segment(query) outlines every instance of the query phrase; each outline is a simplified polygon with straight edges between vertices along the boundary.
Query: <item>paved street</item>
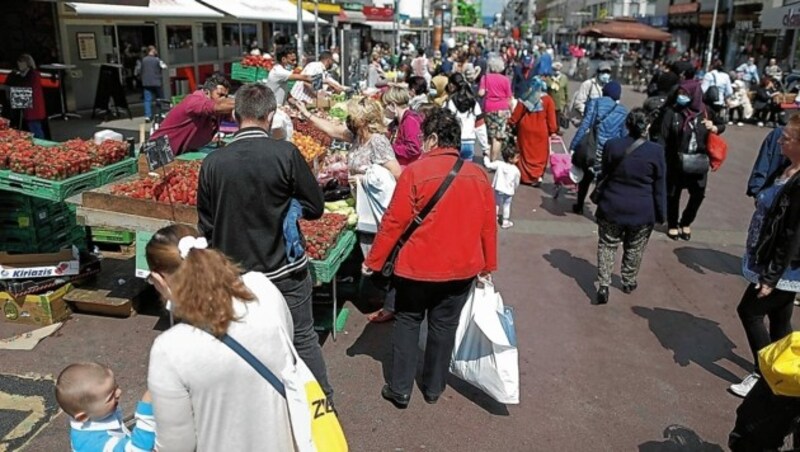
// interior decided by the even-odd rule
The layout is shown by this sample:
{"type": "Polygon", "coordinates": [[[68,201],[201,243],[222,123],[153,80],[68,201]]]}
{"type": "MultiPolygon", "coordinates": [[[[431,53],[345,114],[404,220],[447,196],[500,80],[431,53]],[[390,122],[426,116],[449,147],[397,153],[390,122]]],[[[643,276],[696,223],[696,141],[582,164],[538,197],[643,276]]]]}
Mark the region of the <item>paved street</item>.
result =
{"type": "MultiPolygon", "coordinates": [[[[327,338],[323,347],[340,415],[353,451],[433,450],[506,451],[605,450],[609,451],[724,450],[739,400],[725,390],[749,371],[750,354],[735,309],[746,284],[739,274],[739,261],[753,204],[744,194],[747,175],[767,129],[732,126],[724,135],[731,147],[728,160],[719,172],[711,175],[706,201],[694,226],[692,242],[671,242],[661,232],[654,234],[644,259],[639,291],[625,296],[616,277],[608,306],[590,306],[595,289],[596,228],[591,218],[571,214],[572,195],[554,201],[549,183],[541,189],[522,187],[514,200],[512,216],[517,226],[500,232],[500,270],[494,277],[506,303],[515,307],[520,356],[521,404],[504,407],[463,383],[454,381],[437,405],[425,404],[417,391],[407,411],[398,410],[380,398],[385,363],[389,357],[390,325],[371,325],[354,309],[344,334],[335,342],[327,338]],[[685,449],[669,448],[663,433],[667,430],[692,438],[685,449]]],[[[145,387],[149,346],[164,324],[156,317],[141,315],[127,320],[75,315],[56,336],[46,339],[32,352],[0,352],[1,373],[55,374],[71,361],[91,359],[111,364],[124,391],[123,403],[128,413],[145,387]]],[[[67,419],[62,413],[33,440],[27,451],[64,451],[68,443],[67,419]]],[[[643,97],[625,87],[623,104],[640,106],[643,97]]],[[[0,322],[0,339],[26,329],[0,322]]]]}

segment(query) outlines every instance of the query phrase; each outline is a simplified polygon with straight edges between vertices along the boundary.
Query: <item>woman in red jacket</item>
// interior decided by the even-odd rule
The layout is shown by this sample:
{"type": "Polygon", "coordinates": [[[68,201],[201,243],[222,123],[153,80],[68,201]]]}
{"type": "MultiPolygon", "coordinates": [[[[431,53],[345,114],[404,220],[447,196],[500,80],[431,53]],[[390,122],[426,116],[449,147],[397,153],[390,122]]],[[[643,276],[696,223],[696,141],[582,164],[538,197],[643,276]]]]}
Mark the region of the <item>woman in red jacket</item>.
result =
{"type": "Polygon", "coordinates": [[[40,74],[36,69],[36,65],[30,54],[21,54],[17,60],[18,70],[11,75],[8,85],[18,87],[29,87],[33,89],[33,104],[32,108],[24,110],[23,115],[28,130],[37,138],[44,139],[45,137],[43,123],[47,118],[45,103],[40,74]]]}
{"type": "MultiPolygon", "coordinates": [[[[409,402],[415,378],[420,325],[427,312],[428,330],[421,389],[426,402],[435,403],[443,391],[460,315],[476,276],[489,273],[497,269],[496,242],[497,222],[495,213],[493,189],[484,171],[472,162],[464,162],[451,185],[403,246],[395,263],[393,284],[397,291],[395,321],[393,332],[393,358],[390,382],[382,389],[382,396],[400,408],[406,408],[409,402]]],[[[399,179],[391,202],[382,220],[376,239],[364,265],[367,274],[381,269],[401,236],[437,191],[459,158],[460,142],[460,125],[456,115],[444,109],[436,109],[427,115],[423,123],[423,156],[404,170],[399,179]]]]}

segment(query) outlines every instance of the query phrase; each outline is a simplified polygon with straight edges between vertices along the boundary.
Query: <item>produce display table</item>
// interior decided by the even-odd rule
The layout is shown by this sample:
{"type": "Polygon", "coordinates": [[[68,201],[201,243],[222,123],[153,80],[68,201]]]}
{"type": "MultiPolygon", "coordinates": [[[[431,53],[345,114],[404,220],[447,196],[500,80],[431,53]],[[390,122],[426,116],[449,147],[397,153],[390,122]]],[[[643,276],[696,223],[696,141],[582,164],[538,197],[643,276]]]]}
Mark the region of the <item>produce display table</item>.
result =
{"type": "Polygon", "coordinates": [[[338,307],[337,274],[342,264],[347,258],[353,250],[357,241],[355,232],[351,230],[345,230],[339,237],[335,246],[329,252],[325,260],[310,260],[309,269],[312,275],[315,285],[331,284],[332,296],[332,303],[331,330],[333,339],[336,340],[337,330],[341,330],[349,314],[349,310],[345,308],[339,314],[338,307]]]}

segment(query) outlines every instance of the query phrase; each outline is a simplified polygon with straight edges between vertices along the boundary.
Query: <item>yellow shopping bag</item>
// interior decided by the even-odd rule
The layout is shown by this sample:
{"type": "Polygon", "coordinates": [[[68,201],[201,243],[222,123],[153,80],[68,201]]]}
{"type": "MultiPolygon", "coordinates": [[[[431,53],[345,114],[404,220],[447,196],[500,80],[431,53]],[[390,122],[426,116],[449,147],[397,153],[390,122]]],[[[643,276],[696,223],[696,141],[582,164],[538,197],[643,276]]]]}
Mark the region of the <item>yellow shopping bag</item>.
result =
{"type": "Polygon", "coordinates": [[[785,337],[765,347],[758,352],[760,371],[773,393],[777,395],[796,397],[800,397],[800,332],[793,332],[785,337]]]}
{"type": "Polygon", "coordinates": [[[348,452],[348,445],[337,416],[325,395],[317,380],[307,381],[305,387],[311,419],[311,433],[313,438],[313,442],[318,452],[348,452]]]}

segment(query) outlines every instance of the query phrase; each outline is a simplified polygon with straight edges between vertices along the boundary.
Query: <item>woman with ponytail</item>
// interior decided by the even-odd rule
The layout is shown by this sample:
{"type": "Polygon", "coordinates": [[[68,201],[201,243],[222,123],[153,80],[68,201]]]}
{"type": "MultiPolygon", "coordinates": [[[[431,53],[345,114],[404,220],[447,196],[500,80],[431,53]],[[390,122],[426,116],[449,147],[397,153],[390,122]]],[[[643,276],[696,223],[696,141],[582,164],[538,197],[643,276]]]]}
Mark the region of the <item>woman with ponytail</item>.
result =
{"type": "Polygon", "coordinates": [[[630,293],[638,287],[637,277],[644,252],[655,223],[664,223],[666,216],[666,163],[662,146],[646,139],[649,125],[647,112],[642,108],[636,108],[628,114],[625,122],[629,136],[607,140],[602,155],[601,170],[602,178],[597,184],[597,209],[596,214],[598,225],[598,288],[596,304],[605,304],[608,300],[612,271],[618,246],[622,243],[623,248],[622,271],[623,292],[630,293]]]}
{"type": "Polygon", "coordinates": [[[286,400],[243,359],[220,340],[226,335],[236,340],[276,375],[293,365],[292,339],[293,327],[291,315],[279,290],[262,273],[252,272],[241,275],[238,267],[219,251],[208,248],[206,240],[192,227],[181,225],[173,225],[159,230],[147,245],[146,256],[151,273],[148,279],[166,301],[168,309],[181,321],[158,337],[151,348],[148,379],[158,426],[157,449],[163,452],[179,450],[295,450],[286,400]]]}

